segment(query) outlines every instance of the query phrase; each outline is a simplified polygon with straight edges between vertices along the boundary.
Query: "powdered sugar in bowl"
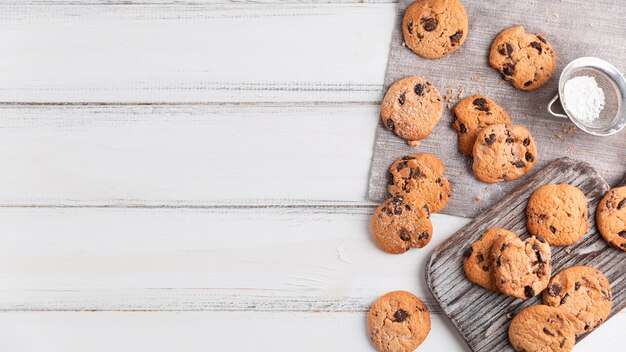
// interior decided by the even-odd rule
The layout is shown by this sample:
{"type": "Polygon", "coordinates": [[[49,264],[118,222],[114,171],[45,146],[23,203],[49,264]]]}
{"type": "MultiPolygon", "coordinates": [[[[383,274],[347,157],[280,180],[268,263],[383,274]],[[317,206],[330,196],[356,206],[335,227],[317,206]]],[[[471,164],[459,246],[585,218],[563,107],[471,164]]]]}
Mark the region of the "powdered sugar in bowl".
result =
{"type": "Polygon", "coordinates": [[[592,57],[582,57],[571,62],[564,68],[559,80],[559,93],[548,103],[548,110],[552,115],[569,119],[579,128],[588,133],[599,136],[605,136],[617,133],[626,126],[626,79],[613,65],[601,59],[592,57]],[[552,107],[558,99],[566,115],[555,112],[552,107]]]}

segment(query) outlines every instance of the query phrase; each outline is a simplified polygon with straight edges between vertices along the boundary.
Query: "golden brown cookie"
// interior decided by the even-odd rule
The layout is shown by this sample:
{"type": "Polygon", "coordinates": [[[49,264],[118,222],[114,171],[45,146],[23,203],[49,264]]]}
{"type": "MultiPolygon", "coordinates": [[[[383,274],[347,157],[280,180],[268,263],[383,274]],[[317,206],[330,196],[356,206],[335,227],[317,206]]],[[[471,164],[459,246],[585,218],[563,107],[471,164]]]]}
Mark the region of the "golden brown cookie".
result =
{"type": "Polygon", "coordinates": [[[566,269],[560,272],[551,279],[547,288],[543,293],[543,303],[550,306],[563,308],[576,317],[578,324],[576,324],[576,333],[581,334],[590,331],[594,329],[607,319],[610,313],[612,304],[612,297],[611,288],[608,279],[599,271],[594,268],[586,266],[575,266],[566,269]]]}
{"type": "Polygon", "coordinates": [[[488,228],[480,239],[468,247],[464,254],[464,271],[467,278],[472,282],[492,291],[499,291],[494,281],[493,270],[492,246],[496,239],[506,234],[516,236],[514,233],[500,228],[488,228]]]}
{"type": "Polygon", "coordinates": [[[444,175],[445,166],[441,160],[430,154],[416,154],[414,155],[406,156],[394,162],[389,169],[390,175],[389,184],[387,188],[390,195],[405,195],[413,192],[416,197],[424,199],[429,206],[432,212],[438,212],[444,209],[452,192],[452,188],[450,183],[444,175]]]}
{"type": "Polygon", "coordinates": [[[431,328],[430,316],[426,305],[418,298],[409,292],[403,291],[394,291],[386,294],[373,303],[368,314],[368,334],[370,339],[378,351],[383,352],[407,352],[414,351],[426,338],[431,328]]]}
{"type": "Polygon", "coordinates": [[[550,278],[551,270],[551,252],[550,247],[544,240],[539,237],[532,237],[523,241],[517,236],[511,233],[507,233],[497,238],[493,243],[491,253],[493,261],[493,265],[494,281],[499,291],[507,295],[523,299],[531,298],[537,295],[546,288],[550,278]]]}
{"type": "Polygon", "coordinates": [[[476,177],[482,182],[491,183],[514,180],[528,173],[533,167],[537,159],[537,151],[534,140],[529,131],[522,126],[514,125],[495,124],[482,129],[477,135],[473,150],[473,170],[476,177]]]}
{"type": "Polygon", "coordinates": [[[411,248],[420,248],[429,243],[432,236],[432,225],[430,219],[430,210],[426,202],[420,198],[408,196],[393,196],[381,204],[375,211],[372,217],[371,222],[372,234],[377,246],[387,253],[396,254],[400,254],[405,252],[411,248]]]}
{"type": "Polygon", "coordinates": [[[516,351],[521,352],[564,352],[571,351],[575,343],[575,318],[571,314],[560,308],[551,307],[544,305],[534,305],[525,308],[513,318],[509,327],[509,341],[516,351]]]}
{"type": "Polygon", "coordinates": [[[524,27],[520,26],[514,26],[503,31],[496,37],[492,44],[489,57],[489,61],[492,67],[498,70],[502,75],[504,79],[508,81],[515,87],[521,90],[528,91],[534,90],[542,86],[548,81],[552,74],[556,65],[556,56],[552,48],[541,34],[530,34],[524,32],[524,27]]]}
{"type": "Polygon", "coordinates": [[[600,233],[603,238],[612,245],[626,252],[626,187],[619,187],[610,190],[603,198],[598,205],[596,213],[596,222],[600,233]]]}
{"type": "Polygon", "coordinates": [[[401,79],[393,83],[388,90],[382,102],[381,111],[381,117],[383,125],[388,129],[407,141],[409,145],[417,146],[421,140],[430,135],[440,119],[443,111],[443,106],[440,95],[435,86],[423,78],[414,76],[410,76],[401,79]]]}
{"type": "Polygon", "coordinates": [[[485,96],[478,94],[464,99],[457,103],[453,110],[453,115],[454,119],[452,125],[453,129],[457,132],[458,136],[459,148],[463,154],[471,156],[476,139],[476,137],[480,130],[490,125],[497,124],[511,124],[511,120],[507,112],[492,100],[485,96]]]}
{"type": "Polygon", "coordinates": [[[463,43],[467,37],[468,29],[468,20],[466,12],[462,4],[457,0],[417,0],[408,8],[405,14],[402,25],[404,38],[406,45],[415,53],[425,58],[435,59],[443,57],[457,50],[463,43]]]}
{"type": "Polygon", "coordinates": [[[584,194],[576,187],[566,184],[549,184],[540,187],[533,192],[529,200],[527,207],[527,226],[530,233],[534,235],[543,237],[550,245],[559,246],[564,246],[573,244],[579,241],[589,229],[588,210],[587,202],[584,194]]]}

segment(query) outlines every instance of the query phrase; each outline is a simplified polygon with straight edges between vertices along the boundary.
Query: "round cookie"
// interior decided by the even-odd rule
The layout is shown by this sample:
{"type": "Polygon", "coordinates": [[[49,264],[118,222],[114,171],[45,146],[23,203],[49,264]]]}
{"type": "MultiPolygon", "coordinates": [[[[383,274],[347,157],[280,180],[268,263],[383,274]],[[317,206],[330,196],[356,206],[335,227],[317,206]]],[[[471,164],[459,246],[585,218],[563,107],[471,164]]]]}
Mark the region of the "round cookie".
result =
{"type": "Polygon", "coordinates": [[[416,0],[406,11],[404,17],[402,26],[405,43],[413,52],[425,58],[435,59],[446,56],[457,50],[463,43],[467,37],[468,29],[468,19],[467,14],[462,4],[457,0],[416,0]]]}
{"type": "Polygon", "coordinates": [[[493,259],[493,265],[494,281],[499,291],[507,295],[523,299],[531,298],[537,295],[546,288],[550,278],[551,272],[551,252],[550,247],[544,240],[539,237],[532,237],[522,241],[519,237],[512,233],[508,233],[501,236],[495,240],[492,246],[491,254],[493,259]]]}
{"type": "Polygon", "coordinates": [[[607,319],[610,313],[612,304],[612,297],[611,288],[608,279],[599,271],[591,267],[585,266],[575,266],[566,269],[560,272],[551,279],[547,288],[543,293],[543,303],[547,305],[564,309],[576,317],[579,323],[576,326],[576,333],[579,334],[591,331],[607,319]]]}
{"type": "Polygon", "coordinates": [[[417,146],[421,140],[431,134],[441,117],[443,109],[443,105],[440,94],[433,84],[427,81],[423,78],[414,76],[410,76],[401,79],[393,83],[388,90],[382,102],[381,109],[381,119],[384,126],[403,139],[407,140],[408,144],[413,146],[417,146]]]}
{"type": "Polygon", "coordinates": [[[444,209],[452,192],[452,187],[448,179],[444,176],[445,166],[441,160],[430,154],[416,154],[414,155],[406,156],[394,162],[389,169],[390,175],[389,184],[387,188],[390,195],[404,195],[410,193],[417,197],[424,199],[429,206],[431,211],[438,212],[444,209]]]}
{"type": "Polygon", "coordinates": [[[515,26],[505,30],[498,35],[493,42],[491,48],[489,58],[490,65],[501,73],[504,79],[508,81],[515,87],[524,91],[529,91],[534,90],[542,86],[549,80],[556,66],[556,56],[551,46],[541,34],[530,34],[524,32],[524,27],[520,26],[515,26]]]}
{"type": "Polygon", "coordinates": [[[487,183],[491,183],[514,180],[528,173],[533,167],[537,159],[537,151],[534,139],[526,128],[516,125],[494,124],[483,129],[477,134],[476,141],[473,148],[473,171],[476,177],[481,181],[487,183]]]}
{"type": "Polygon", "coordinates": [[[534,305],[525,308],[514,317],[511,322],[508,333],[510,342],[516,351],[537,352],[564,352],[571,351],[575,344],[575,318],[570,314],[562,309],[543,305],[534,305]]]}
{"type": "Polygon", "coordinates": [[[426,202],[420,198],[409,196],[395,196],[388,199],[379,206],[375,211],[371,220],[372,235],[377,246],[387,253],[396,254],[400,254],[405,252],[412,248],[419,248],[423,247],[430,242],[432,235],[432,225],[430,219],[430,210],[426,202]]]}
{"type": "Polygon", "coordinates": [[[612,245],[626,252],[626,186],[612,189],[605,195],[598,205],[596,213],[596,222],[600,233],[603,238],[612,245]]]}
{"type": "Polygon", "coordinates": [[[484,233],[480,239],[468,247],[464,254],[464,271],[467,278],[472,282],[492,291],[499,291],[493,279],[493,269],[492,246],[496,239],[506,234],[518,237],[513,233],[504,229],[494,228],[488,228],[484,233]]]}
{"type": "Polygon", "coordinates": [[[431,326],[430,318],[428,310],[425,304],[418,298],[409,292],[403,291],[394,291],[386,294],[373,303],[368,314],[368,334],[370,339],[378,351],[383,352],[408,352],[413,351],[422,343],[429,333],[431,326]]]}
{"type": "Polygon", "coordinates": [[[476,137],[480,130],[490,125],[497,124],[511,124],[511,120],[507,112],[492,100],[485,96],[478,94],[464,99],[457,103],[453,110],[453,120],[452,127],[457,132],[458,136],[459,149],[463,154],[471,156],[476,139],[476,137]]]}
{"type": "Polygon", "coordinates": [[[587,202],[584,194],[576,187],[566,184],[548,184],[540,187],[533,192],[528,202],[527,209],[527,226],[530,233],[534,235],[543,237],[550,245],[559,246],[564,246],[573,244],[579,241],[589,229],[588,210],[587,202]]]}

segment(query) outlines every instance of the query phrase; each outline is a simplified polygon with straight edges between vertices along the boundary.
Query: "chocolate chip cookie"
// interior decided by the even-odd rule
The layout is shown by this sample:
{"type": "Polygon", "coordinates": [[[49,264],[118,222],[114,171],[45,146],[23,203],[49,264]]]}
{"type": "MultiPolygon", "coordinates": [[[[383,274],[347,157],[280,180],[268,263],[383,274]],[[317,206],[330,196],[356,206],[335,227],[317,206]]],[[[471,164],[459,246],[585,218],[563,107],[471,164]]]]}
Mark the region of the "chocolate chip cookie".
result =
{"type": "Polygon", "coordinates": [[[501,32],[495,39],[492,44],[489,57],[490,65],[501,73],[504,79],[508,81],[515,87],[524,91],[529,91],[534,90],[542,86],[548,81],[552,74],[556,65],[556,56],[551,46],[542,34],[535,34],[525,33],[523,26],[515,26],[501,32]]]}
{"type": "Polygon", "coordinates": [[[414,76],[409,76],[394,82],[388,90],[382,102],[381,111],[381,117],[383,125],[400,137],[408,141],[408,145],[417,146],[421,140],[430,135],[440,119],[443,111],[443,106],[440,95],[435,86],[423,78],[414,76]]]}
{"type": "Polygon", "coordinates": [[[425,246],[431,240],[432,232],[432,225],[430,219],[430,210],[428,205],[423,199],[407,195],[408,196],[394,196],[388,199],[379,206],[375,211],[371,220],[372,235],[377,246],[387,253],[396,254],[400,254],[405,252],[411,248],[420,248],[425,246]]]}
{"type": "Polygon", "coordinates": [[[445,166],[441,160],[430,154],[417,154],[406,156],[394,162],[389,169],[390,175],[389,184],[387,188],[390,195],[403,195],[411,193],[425,200],[429,206],[431,211],[438,212],[444,209],[452,192],[452,188],[450,183],[444,175],[445,166]]]}
{"type": "Polygon", "coordinates": [[[566,184],[549,184],[540,187],[533,192],[529,200],[527,207],[527,226],[530,233],[537,236],[542,236],[550,245],[559,246],[564,246],[573,244],[579,241],[589,229],[588,208],[585,196],[581,190],[576,187],[566,184]]]}
{"type": "Polygon", "coordinates": [[[473,170],[476,177],[482,182],[491,183],[514,180],[528,173],[533,167],[537,159],[537,151],[534,140],[530,133],[526,128],[516,125],[494,124],[483,129],[477,134],[476,141],[473,148],[473,170]]]}
{"type": "Polygon", "coordinates": [[[370,339],[378,351],[383,352],[407,352],[414,351],[424,340],[427,336],[431,328],[430,316],[426,305],[418,298],[409,292],[403,291],[394,291],[386,294],[373,303],[368,314],[368,334],[370,339]]]}
{"type": "Polygon", "coordinates": [[[453,110],[453,121],[452,126],[458,135],[459,150],[466,155],[472,155],[473,146],[474,146],[478,132],[482,129],[490,125],[497,124],[511,124],[511,120],[507,112],[492,100],[485,96],[478,94],[464,99],[457,103],[453,110]]]}
{"type": "Polygon", "coordinates": [[[491,253],[493,261],[494,279],[497,288],[501,292],[507,295],[523,299],[526,299],[534,297],[546,288],[550,278],[551,272],[551,252],[550,247],[542,238],[534,236],[522,241],[516,234],[508,233],[497,238],[493,243],[491,253]]]}
{"type": "Polygon", "coordinates": [[[611,310],[612,300],[611,288],[608,279],[599,271],[594,268],[586,266],[575,266],[566,269],[560,272],[552,278],[543,294],[543,301],[546,305],[563,308],[576,317],[578,323],[576,326],[576,333],[579,334],[593,330],[595,328],[607,319],[611,310]]]}
{"type": "Polygon", "coordinates": [[[493,269],[492,246],[496,239],[506,234],[518,237],[513,233],[504,229],[494,228],[489,228],[484,233],[480,239],[468,247],[464,254],[464,271],[467,278],[472,282],[492,291],[498,291],[493,278],[493,269]]]}
{"type": "Polygon", "coordinates": [[[560,308],[551,307],[544,305],[534,305],[525,308],[521,311],[513,318],[509,327],[509,341],[516,351],[537,352],[541,351],[550,352],[564,352],[571,351],[575,344],[575,319],[571,314],[560,308]]]}
{"type": "Polygon", "coordinates": [[[402,26],[405,43],[415,53],[425,58],[435,59],[446,56],[457,50],[463,43],[467,37],[468,29],[468,20],[466,12],[462,4],[457,0],[416,0],[407,10],[404,17],[402,26]]]}
{"type": "Polygon", "coordinates": [[[596,220],[599,231],[603,238],[612,245],[626,252],[626,187],[619,187],[610,190],[603,198],[598,205],[596,215],[596,220]]]}

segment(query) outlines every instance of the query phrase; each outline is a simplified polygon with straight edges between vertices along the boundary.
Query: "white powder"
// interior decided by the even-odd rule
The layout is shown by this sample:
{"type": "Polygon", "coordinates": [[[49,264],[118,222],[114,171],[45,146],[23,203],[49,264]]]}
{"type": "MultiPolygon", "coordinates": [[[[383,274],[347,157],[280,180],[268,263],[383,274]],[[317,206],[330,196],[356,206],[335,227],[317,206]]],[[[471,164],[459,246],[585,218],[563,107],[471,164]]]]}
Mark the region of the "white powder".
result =
{"type": "Polygon", "coordinates": [[[605,97],[602,89],[598,86],[594,77],[588,76],[579,76],[566,81],[564,89],[564,101],[565,105],[571,114],[578,120],[588,124],[599,118],[600,113],[603,109],[605,104],[605,97]]]}

